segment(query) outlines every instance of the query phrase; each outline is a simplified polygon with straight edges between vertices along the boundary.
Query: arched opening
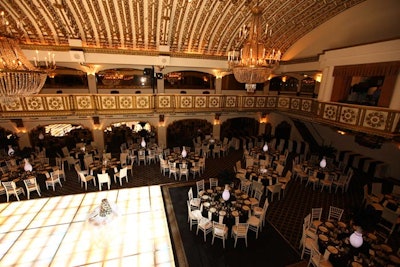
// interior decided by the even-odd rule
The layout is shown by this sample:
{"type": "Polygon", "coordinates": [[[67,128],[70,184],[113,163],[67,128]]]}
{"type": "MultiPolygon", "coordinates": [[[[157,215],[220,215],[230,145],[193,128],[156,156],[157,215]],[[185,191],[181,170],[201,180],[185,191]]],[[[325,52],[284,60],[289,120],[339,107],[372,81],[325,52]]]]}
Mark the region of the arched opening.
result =
{"type": "Polygon", "coordinates": [[[259,127],[259,123],[256,119],[252,118],[241,117],[239,118],[235,118],[229,119],[223,123],[222,122],[221,129],[221,139],[225,138],[226,136],[229,140],[233,137],[258,136],[259,127]]]}
{"type": "Polygon", "coordinates": [[[121,152],[121,146],[130,147],[133,145],[139,145],[143,137],[147,144],[151,145],[156,143],[157,137],[157,133],[155,127],[148,122],[142,121],[130,121],[128,122],[122,122],[114,123],[107,127],[104,132],[104,136],[105,146],[106,152],[111,153],[116,153],[116,154],[121,152]]]}
{"type": "Polygon", "coordinates": [[[197,138],[199,135],[203,140],[206,135],[212,135],[212,124],[206,120],[196,119],[188,119],[184,120],[175,121],[167,127],[167,141],[168,147],[185,146],[193,146],[193,138],[197,138]]]}
{"type": "Polygon", "coordinates": [[[78,143],[89,144],[93,141],[93,136],[92,131],[79,124],[48,124],[50,125],[42,126],[40,125],[33,129],[29,133],[30,141],[33,148],[37,148],[40,150],[46,149],[46,156],[52,158],[58,156],[56,154],[63,155],[62,151],[62,147],[68,147],[69,150],[75,148],[78,143]]]}

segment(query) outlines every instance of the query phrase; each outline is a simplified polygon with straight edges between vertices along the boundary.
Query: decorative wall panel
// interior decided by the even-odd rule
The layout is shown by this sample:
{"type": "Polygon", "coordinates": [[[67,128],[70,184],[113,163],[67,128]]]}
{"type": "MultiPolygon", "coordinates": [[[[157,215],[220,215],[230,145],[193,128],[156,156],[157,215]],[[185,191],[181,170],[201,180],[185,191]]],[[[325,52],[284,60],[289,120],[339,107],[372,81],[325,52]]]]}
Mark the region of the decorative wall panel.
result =
{"type": "Polygon", "coordinates": [[[359,109],[355,108],[345,107],[344,106],[341,110],[339,121],[346,124],[356,125],[358,120],[359,114],[359,109]]]}
{"type": "Polygon", "coordinates": [[[376,129],[383,130],[385,129],[386,123],[388,116],[388,112],[379,111],[373,110],[366,110],[365,117],[363,124],[364,127],[376,129]]]}
{"type": "Polygon", "coordinates": [[[45,110],[43,98],[41,97],[25,97],[27,108],[28,111],[43,111],[45,110]]]}
{"type": "Polygon", "coordinates": [[[337,112],[338,107],[335,105],[331,105],[327,104],[322,107],[324,107],[323,114],[323,118],[329,120],[336,120],[337,112]]]}
{"type": "Polygon", "coordinates": [[[93,98],[90,96],[75,96],[76,102],[76,108],[79,110],[87,110],[94,109],[94,107],[93,98]]]}

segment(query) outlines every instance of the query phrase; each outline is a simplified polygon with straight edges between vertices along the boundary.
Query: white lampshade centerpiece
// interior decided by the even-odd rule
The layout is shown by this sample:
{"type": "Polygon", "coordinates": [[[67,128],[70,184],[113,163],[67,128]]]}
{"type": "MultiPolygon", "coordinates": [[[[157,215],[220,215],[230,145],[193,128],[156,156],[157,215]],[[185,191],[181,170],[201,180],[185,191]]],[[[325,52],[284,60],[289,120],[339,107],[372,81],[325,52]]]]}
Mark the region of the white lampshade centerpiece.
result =
{"type": "Polygon", "coordinates": [[[144,137],[142,137],[141,145],[144,149],[146,147],[146,143],[144,137]]]}
{"type": "Polygon", "coordinates": [[[268,150],[268,146],[266,142],[265,144],[262,149],[263,149],[264,152],[267,152],[268,150]]]}
{"type": "Polygon", "coordinates": [[[354,248],[358,248],[362,246],[363,242],[363,239],[361,229],[359,229],[359,228],[355,230],[353,234],[351,234],[349,239],[350,243],[354,248]]]}
{"type": "Polygon", "coordinates": [[[229,186],[227,185],[225,185],[225,188],[222,194],[222,198],[224,201],[228,201],[230,198],[229,186]]]}
{"type": "Polygon", "coordinates": [[[187,152],[185,148],[185,146],[183,146],[183,150],[182,150],[181,154],[183,158],[186,158],[187,154],[187,152]]]}
{"type": "Polygon", "coordinates": [[[9,147],[8,151],[8,155],[10,156],[14,156],[15,151],[14,150],[11,145],[8,145],[8,149],[9,147]]]}
{"type": "Polygon", "coordinates": [[[320,166],[321,168],[325,168],[327,164],[326,159],[324,156],[320,162],[320,166]]]}
{"type": "Polygon", "coordinates": [[[24,162],[24,169],[26,172],[30,172],[34,169],[33,168],[28,159],[26,157],[24,160],[25,164],[24,162]]]}

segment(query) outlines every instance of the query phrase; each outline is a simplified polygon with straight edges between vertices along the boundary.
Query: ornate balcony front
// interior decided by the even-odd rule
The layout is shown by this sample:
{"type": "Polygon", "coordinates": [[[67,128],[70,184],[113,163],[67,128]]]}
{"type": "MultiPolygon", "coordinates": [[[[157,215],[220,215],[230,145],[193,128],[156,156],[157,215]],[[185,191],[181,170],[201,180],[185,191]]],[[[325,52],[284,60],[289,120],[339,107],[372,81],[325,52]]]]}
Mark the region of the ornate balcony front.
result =
{"type": "Polygon", "coordinates": [[[10,104],[0,105],[1,111],[1,119],[32,117],[77,116],[84,116],[144,114],[161,113],[159,114],[198,112],[216,112],[220,113],[239,112],[278,112],[300,119],[365,133],[381,136],[387,138],[392,138],[400,136],[399,121],[400,111],[368,106],[353,105],[333,102],[320,102],[314,99],[291,96],[225,95],[161,94],[157,95],[147,94],[104,94],[44,95],[39,95],[21,98],[10,104]]]}

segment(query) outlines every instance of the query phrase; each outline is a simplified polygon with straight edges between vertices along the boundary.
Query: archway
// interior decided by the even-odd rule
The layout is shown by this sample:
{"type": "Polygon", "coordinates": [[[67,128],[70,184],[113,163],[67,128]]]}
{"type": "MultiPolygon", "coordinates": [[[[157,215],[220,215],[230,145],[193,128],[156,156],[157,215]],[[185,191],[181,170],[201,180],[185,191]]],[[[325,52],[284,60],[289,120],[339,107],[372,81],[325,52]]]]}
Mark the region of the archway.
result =
{"type": "Polygon", "coordinates": [[[107,127],[104,134],[104,139],[106,147],[106,152],[111,153],[115,153],[117,154],[121,152],[121,147],[123,144],[126,148],[134,144],[140,144],[143,137],[147,143],[152,144],[156,143],[157,137],[157,133],[155,127],[148,122],[142,121],[130,121],[128,122],[122,122],[114,123],[107,127]]]}
{"type": "Polygon", "coordinates": [[[167,127],[167,141],[168,147],[185,146],[193,146],[193,138],[197,138],[199,135],[203,140],[205,135],[209,135],[212,134],[212,130],[213,128],[211,123],[206,120],[196,119],[187,119],[183,120],[175,121],[167,127]]]}
{"type": "Polygon", "coordinates": [[[75,148],[77,143],[91,144],[93,140],[93,136],[92,131],[79,124],[48,124],[50,125],[42,126],[40,125],[33,129],[29,133],[30,141],[33,148],[38,148],[39,150],[46,149],[46,156],[50,158],[54,158],[58,155],[63,155],[62,151],[62,147],[68,147],[69,150],[75,148]]]}
{"type": "Polygon", "coordinates": [[[226,120],[221,126],[221,137],[222,141],[226,136],[229,140],[233,137],[253,136],[257,136],[258,135],[259,127],[259,123],[256,119],[252,118],[242,117],[238,117],[240,118],[234,118],[226,120]]]}

